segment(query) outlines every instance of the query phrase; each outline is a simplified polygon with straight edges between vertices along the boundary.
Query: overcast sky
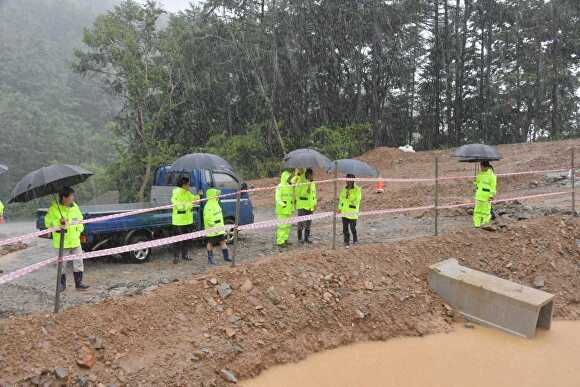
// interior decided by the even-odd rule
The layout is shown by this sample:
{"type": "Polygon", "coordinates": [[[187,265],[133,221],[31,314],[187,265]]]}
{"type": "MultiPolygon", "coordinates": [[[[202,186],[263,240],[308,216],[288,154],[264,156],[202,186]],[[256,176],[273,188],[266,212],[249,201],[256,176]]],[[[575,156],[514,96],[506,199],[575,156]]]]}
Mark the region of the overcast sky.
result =
{"type": "Polygon", "coordinates": [[[189,7],[189,5],[190,1],[195,2],[193,3],[197,2],[194,0],[159,0],[165,10],[172,12],[175,12],[183,10],[189,7]]]}

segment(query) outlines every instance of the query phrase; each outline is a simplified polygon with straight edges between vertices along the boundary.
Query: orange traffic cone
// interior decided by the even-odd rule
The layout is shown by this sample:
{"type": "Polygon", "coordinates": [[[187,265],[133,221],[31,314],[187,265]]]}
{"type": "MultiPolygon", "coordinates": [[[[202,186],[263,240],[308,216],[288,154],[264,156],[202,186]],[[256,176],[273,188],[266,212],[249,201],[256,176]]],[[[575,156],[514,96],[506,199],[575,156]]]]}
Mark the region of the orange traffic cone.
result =
{"type": "Polygon", "coordinates": [[[384,182],[382,181],[377,181],[376,186],[375,184],[375,189],[376,193],[384,193],[384,182]]]}

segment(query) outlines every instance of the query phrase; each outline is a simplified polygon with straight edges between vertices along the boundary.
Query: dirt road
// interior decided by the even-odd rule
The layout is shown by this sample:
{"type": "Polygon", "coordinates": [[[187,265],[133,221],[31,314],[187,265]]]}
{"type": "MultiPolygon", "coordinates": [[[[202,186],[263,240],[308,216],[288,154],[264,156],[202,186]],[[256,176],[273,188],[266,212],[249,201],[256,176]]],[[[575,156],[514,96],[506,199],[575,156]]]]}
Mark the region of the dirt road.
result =
{"type": "MultiPolygon", "coordinates": [[[[171,250],[165,248],[155,250],[150,261],[142,264],[131,263],[118,256],[94,259],[85,261],[86,281],[91,287],[87,292],[78,292],[73,289],[72,276],[69,271],[69,288],[63,293],[62,304],[64,308],[87,303],[94,303],[106,298],[139,293],[145,289],[189,277],[193,274],[205,272],[208,268],[205,247],[198,242],[193,246],[193,261],[187,262],[183,261],[176,265],[172,263],[173,254],[171,250]]],[[[53,308],[56,272],[56,265],[42,269],[11,283],[2,286],[0,294],[0,316],[6,317],[11,315],[36,312],[50,312],[53,308]]],[[[419,218],[407,215],[397,216],[385,216],[372,219],[362,220],[359,228],[361,243],[377,243],[392,240],[411,238],[431,234],[433,229],[432,219],[426,215],[419,218]]],[[[254,260],[260,257],[286,253],[274,246],[274,229],[268,229],[255,232],[241,234],[238,258],[239,262],[254,260]]],[[[28,248],[0,257],[0,269],[8,272],[54,256],[56,252],[51,248],[49,240],[37,239],[30,242],[28,248]]],[[[315,223],[313,230],[313,243],[310,247],[295,244],[289,249],[301,251],[312,248],[325,248],[331,246],[331,224],[327,221],[315,223]]],[[[447,232],[462,227],[469,227],[470,220],[466,213],[461,216],[442,218],[441,232],[447,232]]],[[[21,222],[12,227],[8,224],[0,226],[0,233],[7,235],[33,231],[27,228],[27,222],[21,222]]],[[[272,210],[256,209],[256,221],[272,219],[274,215],[272,210]]],[[[216,251],[216,262],[220,265],[224,265],[220,254],[216,251]]],[[[337,240],[340,247],[342,238],[339,230],[337,240]]]]}

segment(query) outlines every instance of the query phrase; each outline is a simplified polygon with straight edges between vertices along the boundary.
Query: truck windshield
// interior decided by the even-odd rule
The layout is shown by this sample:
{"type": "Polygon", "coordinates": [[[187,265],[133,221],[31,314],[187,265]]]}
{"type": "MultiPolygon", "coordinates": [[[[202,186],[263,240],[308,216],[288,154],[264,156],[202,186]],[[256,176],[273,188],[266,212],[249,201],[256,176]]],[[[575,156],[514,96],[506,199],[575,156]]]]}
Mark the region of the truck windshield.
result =
{"type": "Polygon", "coordinates": [[[232,176],[226,173],[218,172],[213,172],[213,184],[215,188],[222,189],[238,189],[239,185],[238,181],[232,176]]]}

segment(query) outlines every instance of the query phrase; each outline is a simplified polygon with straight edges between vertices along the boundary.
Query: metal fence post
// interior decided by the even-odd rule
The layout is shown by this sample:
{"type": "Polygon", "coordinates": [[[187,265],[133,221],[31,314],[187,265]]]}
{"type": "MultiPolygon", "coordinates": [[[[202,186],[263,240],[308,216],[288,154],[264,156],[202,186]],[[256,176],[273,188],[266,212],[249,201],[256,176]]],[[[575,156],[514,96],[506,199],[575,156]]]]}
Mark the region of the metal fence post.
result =
{"type": "Polygon", "coordinates": [[[575,149],[576,148],[572,147],[571,154],[571,177],[572,189],[571,193],[572,197],[572,214],[573,216],[577,216],[576,208],[575,191],[575,183],[576,179],[575,177],[576,173],[575,164],[575,149]]]}
{"type": "Polygon", "coordinates": [[[239,226],[240,211],[241,199],[241,185],[239,185],[238,190],[236,196],[235,222],[234,231],[234,241],[232,251],[232,262],[231,267],[235,266],[236,257],[237,253],[238,235],[239,234],[238,230],[239,226]]]}
{"type": "Polygon", "coordinates": [[[438,211],[439,195],[439,182],[438,184],[439,168],[438,157],[436,156],[434,161],[435,165],[435,177],[434,200],[434,235],[438,237],[438,217],[439,215],[438,211]]]}
{"type": "Polygon", "coordinates": [[[55,296],[54,309],[54,313],[58,313],[60,308],[61,279],[63,267],[64,245],[65,231],[63,226],[58,232],[60,233],[59,250],[57,265],[57,275],[55,296]]]}
{"type": "Polygon", "coordinates": [[[334,213],[333,219],[332,234],[333,232],[332,243],[332,249],[334,250],[336,247],[336,233],[337,219],[337,215],[336,211],[337,211],[338,180],[338,163],[339,162],[335,161],[334,166],[335,171],[334,178],[334,193],[332,205],[333,205],[333,215],[334,213]]]}

